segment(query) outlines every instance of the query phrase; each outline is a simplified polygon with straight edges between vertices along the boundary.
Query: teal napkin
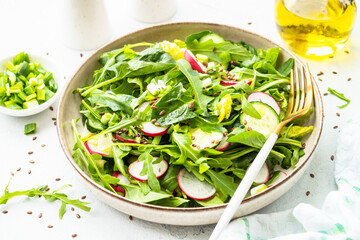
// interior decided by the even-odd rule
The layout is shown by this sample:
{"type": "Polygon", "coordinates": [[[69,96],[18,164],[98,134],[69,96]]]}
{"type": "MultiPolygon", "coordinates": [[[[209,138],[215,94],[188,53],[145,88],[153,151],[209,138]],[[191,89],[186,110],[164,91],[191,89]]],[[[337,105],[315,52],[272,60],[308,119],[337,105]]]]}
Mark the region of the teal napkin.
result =
{"type": "Polygon", "coordinates": [[[354,120],[346,124],[341,131],[339,136],[335,162],[335,171],[334,175],[339,190],[329,193],[321,209],[317,209],[312,205],[301,203],[291,210],[267,214],[255,214],[250,216],[237,219],[231,222],[224,231],[219,239],[224,240],[230,240],[235,239],[240,240],[261,240],[265,239],[282,240],[353,240],[360,239],[360,120],[354,120]]]}

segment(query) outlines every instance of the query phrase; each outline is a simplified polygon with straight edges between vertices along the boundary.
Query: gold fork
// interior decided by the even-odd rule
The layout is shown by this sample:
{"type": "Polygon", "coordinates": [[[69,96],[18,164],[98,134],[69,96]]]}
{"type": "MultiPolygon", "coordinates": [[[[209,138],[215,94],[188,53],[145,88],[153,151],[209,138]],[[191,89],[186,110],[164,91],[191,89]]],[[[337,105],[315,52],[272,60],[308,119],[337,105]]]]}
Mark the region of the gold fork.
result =
{"type": "Polygon", "coordinates": [[[260,170],[273,147],[283,127],[293,120],[306,114],[311,109],[313,98],[313,94],[312,79],[308,65],[306,65],[306,69],[302,66],[291,71],[290,82],[290,91],[287,111],[284,118],[269,137],[259,152],[249,168],[247,170],[245,175],[231,199],[216,226],[209,240],[216,240],[222,231],[227,225],[235,213],[254,181],[259,171],[260,170]]]}

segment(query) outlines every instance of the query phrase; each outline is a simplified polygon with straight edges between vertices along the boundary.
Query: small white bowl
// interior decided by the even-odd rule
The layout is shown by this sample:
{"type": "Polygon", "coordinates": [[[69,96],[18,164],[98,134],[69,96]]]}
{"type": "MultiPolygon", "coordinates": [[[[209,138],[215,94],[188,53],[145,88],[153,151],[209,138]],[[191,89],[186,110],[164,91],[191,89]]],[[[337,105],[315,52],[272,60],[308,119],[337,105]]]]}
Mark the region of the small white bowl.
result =
{"type": "MultiPolygon", "coordinates": [[[[11,116],[20,117],[24,117],[34,115],[44,110],[54,103],[61,93],[62,87],[60,80],[62,76],[59,70],[53,62],[49,58],[34,54],[28,54],[29,56],[30,62],[38,62],[42,65],[40,66],[53,74],[54,79],[58,86],[58,89],[54,96],[47,101],[35,107],[27,109],[23,109],[19,110],[9,109],[4,106],[0,106],[0,113],[6,114],[11,116]]],[[[4,64],[8,62],[13,60],[14,55],[0,60],[0,71],[6,70],[4,64]]]]}

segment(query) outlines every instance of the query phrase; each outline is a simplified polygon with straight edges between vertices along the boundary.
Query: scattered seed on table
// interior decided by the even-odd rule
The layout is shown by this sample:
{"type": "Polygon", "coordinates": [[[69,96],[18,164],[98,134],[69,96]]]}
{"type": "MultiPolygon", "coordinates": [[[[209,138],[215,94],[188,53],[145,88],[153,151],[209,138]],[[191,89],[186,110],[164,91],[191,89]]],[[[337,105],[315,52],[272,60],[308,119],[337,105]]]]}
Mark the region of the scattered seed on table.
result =
{"type": "Polygon", "coordinates": [[[41,147],[45,147],[47,145],[43,144],[42,143],[41,147]]]}
{"type": "Polygon", "coordinates": [[[337,74],[337,72],[335,71],[332,72],[333,74],[337,74]]]}
{"type": "Polygon", "coordinates": [[[319,81],[324,81],[320,78],[318,78],[319,81]]]}
{"type": "Polygon", "coordinates": [[[331,55],[330,57],[329,55],[329,58],[333,58],[335,57],[331,55]]]}
{"type": "Polygon", "coordinates": [[[55,120],[53,124],[54,124],[55,127],[57,124],[57,122],[55,120]]]}
{"type": "Polygon", "coordinates": [[[319,76],[320,76],[324,74],[325,73],[321,71],[316,75],[319,76]]]}
{"type": "Polygon", "coordinates": [[[71,207],[71,211],[74,211],[75,210],[74,207],[71,207]]]}
{"type": "Polygon", "coordinates": [[[29,155],[33,154],[35,152],[29,151],[28,154],[29,155]]]}
{"type": "Polygon", "coordinates": [[[42,214],[41,212],[38,216],[38,218],[42,218],[42,214]]]}
{"type": "Polygon", "coordinates": [[[32,139],[34,142],[37,138],[38,137],[33,137],[32,139]]]}
{"type": "Polygon", "coordinates": [[[349,51],[347,50],[343,51],[347,54],[349,54],[349,51]]]}
{"type": "Polygon", "coordinates": [[[51,105],[49,108],[52,112],[54,109],[51,105]]]}
{"type": "Polygon", "coordinates": [[[306,143],[303,143],[301,148],[304,149],[305,149],[306,145],[306,143]]]}
{"type": "Polygon", "coordinates": [[[310,173],[310,177],[313,178],[316,176],[312,173],[310,173]]]}
{"type": "Polygon", "coordinates": [[[36,162],[34,160],[30,160],[29,163],[34,164],[36,162]]]}
{"type": "Polygon", "coordinates": [[[62,179],[60,178],[56,178],[55,181],[60,181],[62,179]]]}
{"type": "Polygon", "coordinates": [[[27,211],[27,214],[31,215],[32,213],[32,211],[27,211]]]}
{"type": "Polygon", "coordinates": [[[15,171],[19,172],[21,169],[21,167],[20,167],[15,171]]]}
{"type": "Polygon", "coordinates": [[[336,113],[337,116],[340,117],[340,113],[336,113]]]}
{"type": "Polygon", "coordinates": [[[76,217],[79,219],[82,217],[78,214],[76,214],[76,217]]]}
{"type": "Polygon", "coordinates": [[[48,228],[53,228],[53,226],[52,225],[48,225],[48,228]]]}
{"type": "Polygon", "coordinates": [[[2,212],[3,214],[7,214],[9,212],[7,210],[3,210],[2,212]]]}
{"type": "Polygon", "coordinates": [[[129,216],[129,220],[132,221],[133,219],[133,218],[130,214],[129,216]]]}
{"type": "Polygon", "coordinates": [[[49,52],[46,52],[46,55],[49,55],[49,52]]]}
{"type": "Polygon", "coordinates": [[[306,194],[306,196],[309,196],[310,195],[310,191],[307,191],[306,194]]]}
{"type": "Polygon", "coordinates": [[[80,53],[80,57],[83,57],[83,53],[80,53]]]}
{"type": "Polygon", "coordinates": [[[30,171],[29,169],[28,174],[31,174],[31,170],[30,171]]]}
{"type": "Polygon", "coordinates": [[[331,155],[330,159],[333,160],[334,160],[334,155],[331,155]]]}
{"type": "Polygon", "coordinates": [[[347,80],[347,81],[351,81],[351,80],[350,76],[347,80]]]}
{"type": "Polygon", "coordinates": [[[252,23],[253,22],[248,22],[248,25],[251,25],[252,23]]]}
{"type": "Polygon", "coordinates": [[[81,199],[85,199],[86,197],[87,196],[82,196],[81,199]]]}
{"type": "Polygon", "coordinates": [[[333,129],[337,129],[339,127],[337,125],[333,127],[333,129]]]}
{"type": "Polygon", "coordinates": [[[14,176],[14,173],[12,172],[9,174],[12,176],[14,176]]]}
{"type": "Polygon", "coordinates": [[[325,96],[326,96],[329,94],[327,93],[322,94],[325,96]]]}
{"type": "Polygon", "coordinates": [[[57,119],[54,117],[51,119],[54,121],[57,119]]]}
{"type": "Polygon", "coordinates": [[[78,237],[77,236],[77,234],[72,234],[72,238],[78,237]]]}

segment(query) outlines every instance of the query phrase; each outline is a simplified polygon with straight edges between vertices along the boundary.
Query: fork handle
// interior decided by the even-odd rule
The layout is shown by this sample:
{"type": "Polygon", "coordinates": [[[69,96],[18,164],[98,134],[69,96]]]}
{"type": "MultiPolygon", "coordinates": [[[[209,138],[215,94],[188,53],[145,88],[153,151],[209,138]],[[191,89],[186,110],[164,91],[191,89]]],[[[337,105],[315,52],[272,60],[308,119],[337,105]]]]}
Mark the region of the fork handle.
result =
{"type": "Polygon", "coordinates": [[[209,239],[210,240],[217,240],[220,235],[222,231],[228,224],[234,215],[239,206],[243,200],[246,194],[249,190],[255,179],[258,173],[265,162],[277,139],[279,135],[272,133],[267,140],[248,169],[245,175],[228,204],[224,211],[213,232],[209,239]]]}

